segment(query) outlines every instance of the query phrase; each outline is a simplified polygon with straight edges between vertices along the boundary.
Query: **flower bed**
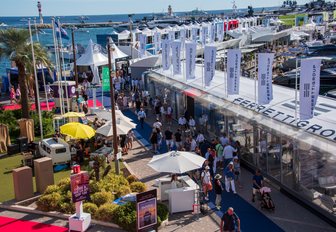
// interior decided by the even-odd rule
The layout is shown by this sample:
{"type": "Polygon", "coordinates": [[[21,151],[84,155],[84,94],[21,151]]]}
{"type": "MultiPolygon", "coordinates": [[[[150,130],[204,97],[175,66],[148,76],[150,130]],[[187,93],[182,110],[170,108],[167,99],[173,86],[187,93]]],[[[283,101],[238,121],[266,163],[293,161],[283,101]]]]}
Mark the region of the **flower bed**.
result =
{"type": "MultiPolygon", "coordinates": [[[[124,229],[128,231],[135,231],[136,213],[135,202],[130,202],[121,206],[113,204],[113,200],[132,192],[142,192],[146,191],[146,186],[132,177],[127,178],[111,173],[98,182],[91,179],[89,184],[90,188],[90,200],[83,202],[83,211],[91,214],[94,219],[117,224],[124,229]]],[[[39,210],[44,211],[56,211],[68,214],[73,214],[75,210],[70,189],[70,178],[66,178],[61,180],[58,184],[49,186],[44,193],[38,200],[36,203],[39,210]]],[[[168,209],[165,205],[158,203],[158,221],[159,225],[168,218],[168,209]]]]}

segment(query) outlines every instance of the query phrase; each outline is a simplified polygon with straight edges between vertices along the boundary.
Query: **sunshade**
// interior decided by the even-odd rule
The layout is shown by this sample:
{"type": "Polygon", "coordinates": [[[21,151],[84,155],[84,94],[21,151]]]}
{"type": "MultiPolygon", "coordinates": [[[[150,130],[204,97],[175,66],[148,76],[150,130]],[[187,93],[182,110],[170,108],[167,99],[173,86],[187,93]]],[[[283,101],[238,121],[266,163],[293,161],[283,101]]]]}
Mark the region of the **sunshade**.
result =
{"type": "Polygon", "coordinates": [[[60,127],[60,133],[71,137],[77,139],[88,139],[94,136],[95,135],[95,131],[92,127],[76,122],[70,122],[72,123],[68,123],[60,127]]]}
{"type": "MultiPolygon", "coordinates": [[[[136,124],[132,123],[133,122],[128,122],[119,118],[116,123],[117,133],[119,135],[124,135],[128,133],[128,132],[136,127],[136,124]]],[[[104,125],[96,130],[96,133],[109,137],[113,135],[112,121],[109,121],[104,125]]]]}
{"type": "Polygon", "coordinates": [[[83,117],[86,115],[84,113],[72,112],[68,112],[62,115],[64,117],[83,117]]]}
{"type": "Polygon", "coordinates": [[[150,162],[147,164],[157,172],[174,173],[179,173],[179,174],[187,172],[193,170],[201,168],[205,160],[206,159],[202,157],[191,152],[171,151],[173,152],[169,152],[162,154],[154,156],[150,162]]]}

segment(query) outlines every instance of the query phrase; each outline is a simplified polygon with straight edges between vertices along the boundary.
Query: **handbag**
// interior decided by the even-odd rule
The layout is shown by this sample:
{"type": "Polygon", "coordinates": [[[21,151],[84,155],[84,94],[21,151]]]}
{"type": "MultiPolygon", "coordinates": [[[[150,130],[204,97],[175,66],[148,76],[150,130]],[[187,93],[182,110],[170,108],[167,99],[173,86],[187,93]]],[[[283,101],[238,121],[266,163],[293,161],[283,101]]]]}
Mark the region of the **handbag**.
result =
{"type": "Polygon", "coordinates": [[[207,188],[209,192],[210,191],[214,188],[213,187],[211,182],[207,184],[207,188]]]}

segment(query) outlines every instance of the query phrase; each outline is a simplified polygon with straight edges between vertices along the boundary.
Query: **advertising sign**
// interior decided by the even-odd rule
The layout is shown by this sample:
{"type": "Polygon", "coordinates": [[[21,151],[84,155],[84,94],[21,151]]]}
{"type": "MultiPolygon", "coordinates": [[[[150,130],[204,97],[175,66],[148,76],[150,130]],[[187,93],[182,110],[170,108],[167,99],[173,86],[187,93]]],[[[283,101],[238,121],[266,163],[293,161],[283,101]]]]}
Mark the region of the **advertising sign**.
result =
{"type": "Polygon", "coordinates": [[[196,59],[196,43],[186,43],[185,53],[186,63],[186,80],[195,79],[195,75],[196,59]]]}
{"type": "Polygon", "coordinates": [[[272,79],[272,69],[273,65],[274,53],[259,53],[258,56],[258,104],[262,105],[264,104],[268,104],[273,100],[272,79]]]}
{"type": "Polygon", "coordinates": [[[140,232],[154,230],[156,230],[157,224],[157,191],[156,189],[145,192],[141,193],[140,193],[136,195],[136,200],[137,222],[137,231],[140,232]]]}
{"type": "Polygon", "coordinates": [[[214,76],[215,72],[216,53],[216,46],[205,46],[204,53],[204,74],[205,86],[210,86],[210,84],[214,76]]]}
{"type": "Polygon", "coordinates": [[[103,67],[102,70],[102,85],[103,91],[110,91],[110,83],[109,68],[107,67],[103,67]]]}
{"type": "Polygon", "coordinates": [[[179,74],[181,74],[181,61],[180,57],[181,53],[181,41],[176,41],[172,42],[172,51],[173,69],[173,73],[174,75],[179,74]]]}
{"type": "Polygon", "coordinates": [[[171,64],[170,51],[170,41],[168,40],[163,40],[162,43],[162,62],[163,70],[167,70],[169,69],[171,64]]]}
{"type": "Polygon", "coordinates": [[[72,199],[73,203],[79,202],[84,200],[88,200],[90,198],[89,193],[90,195],[89,188],[89,176],[88,172],[84,171],[81,172],[76,174],[71,175],[70,177],[71,185],[72,199]]]}
{"type": "Polygon", "coordinates": [[[229,95],[238,94],[239,94],[239,85],[240,73],[241,55],[241,51],[238,49],[229,49],[227,53],[227,90],[229,95]]]}

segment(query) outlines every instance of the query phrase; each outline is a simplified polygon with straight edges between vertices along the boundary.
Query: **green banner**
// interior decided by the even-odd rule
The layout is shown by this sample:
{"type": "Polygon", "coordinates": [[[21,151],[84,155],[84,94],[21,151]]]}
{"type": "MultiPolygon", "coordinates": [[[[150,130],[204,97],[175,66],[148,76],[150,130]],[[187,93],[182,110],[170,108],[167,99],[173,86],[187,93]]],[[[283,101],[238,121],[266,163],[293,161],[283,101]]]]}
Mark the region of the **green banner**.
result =
{"type": "Polygon", "coordinates": [[[110,81],[109,68],[107,67],[103,67],[102,70],[102,87],[103,91],[109,91],[110,89],[110,81]]]}

